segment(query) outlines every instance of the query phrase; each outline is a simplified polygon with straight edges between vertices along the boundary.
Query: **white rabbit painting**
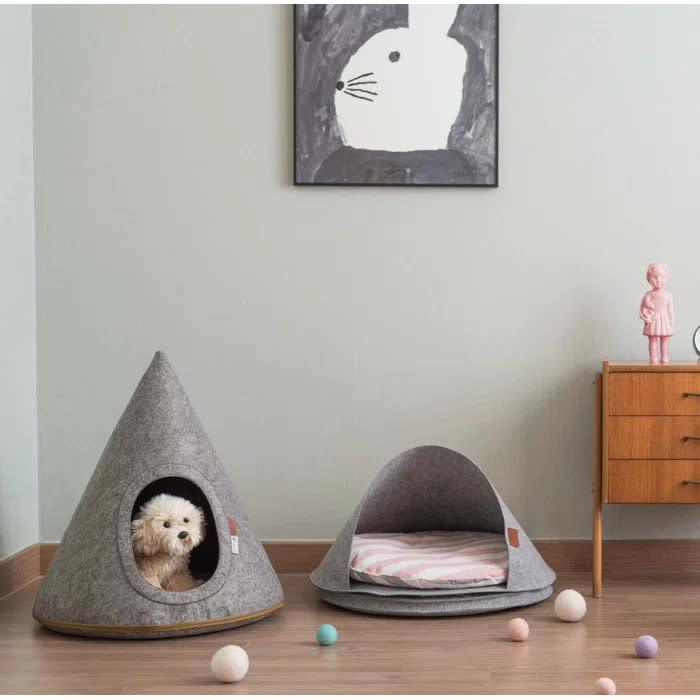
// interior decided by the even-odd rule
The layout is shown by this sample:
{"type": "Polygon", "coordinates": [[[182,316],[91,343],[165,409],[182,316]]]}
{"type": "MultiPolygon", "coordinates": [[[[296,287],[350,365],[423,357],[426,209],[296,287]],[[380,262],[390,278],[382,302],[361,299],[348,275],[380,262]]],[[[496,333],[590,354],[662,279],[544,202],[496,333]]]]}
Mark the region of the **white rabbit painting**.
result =
{"type": "Polygon", "coordinates": [[[496,5],[296,5],[295,12],[295,184],[383,184],[497,186],[497,77],[498,13],[496,5]]]}
{"type": "Polygon", "coordinates": [[[451,127],[458,115],[462,98],[461,86],[466,69],[467,55],[463,47],[447,33],[455,19],[458,5],[408,5],[408,28],[387,29],[371,36],[348,61],[336,86],[335,107],[343,143],[354,148],[394,151],[446,149],[451,127]]]}

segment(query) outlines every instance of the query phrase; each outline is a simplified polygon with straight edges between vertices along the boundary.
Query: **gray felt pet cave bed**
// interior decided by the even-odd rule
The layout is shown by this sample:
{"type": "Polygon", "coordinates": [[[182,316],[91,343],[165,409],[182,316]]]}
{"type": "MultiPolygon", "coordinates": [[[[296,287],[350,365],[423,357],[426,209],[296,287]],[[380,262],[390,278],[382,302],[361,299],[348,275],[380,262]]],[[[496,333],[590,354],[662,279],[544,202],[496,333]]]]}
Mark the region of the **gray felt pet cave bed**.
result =
{"type": "Polygon", "coordinates": [[[192,635],[231,628],[257,621],[284,605],[281,584],[260,542],[255,538],[238,498],[179,381],[163,353],[158,352],[142,378],[102,454],[41,585],[33,611],[36,620],[51,629],[70,634],[99,637],[141,639],[192,635]],[[143,503],[160,492],[185,497],[204,510],[207,529],[206,539],[192,551],[190,567],[194,576],[206,582],[190,591],[167,591],[149,584],[138,571],[131,544],[131,519],[143,503]]]}
{"type": "Polygon", "coordinates": [[[543,559],[492,485],[477,466],[457,452],[438,446],[423,446],[406,451],[393,459],[380,471],[320,565],[311,575],[311,580],[326,602],[358,612],[405,616],[439,616],[475,614],[528,605],[544,600],[551,595],[555,574],[543,559]],[[466,531],[501,534],[507,544],[508,564],[507,580],[500,584],[465,588],[433,589],[400,588],[354,580],[349,570],[354,536],[367,533],[415,533],[427,531],[466,531]]]}

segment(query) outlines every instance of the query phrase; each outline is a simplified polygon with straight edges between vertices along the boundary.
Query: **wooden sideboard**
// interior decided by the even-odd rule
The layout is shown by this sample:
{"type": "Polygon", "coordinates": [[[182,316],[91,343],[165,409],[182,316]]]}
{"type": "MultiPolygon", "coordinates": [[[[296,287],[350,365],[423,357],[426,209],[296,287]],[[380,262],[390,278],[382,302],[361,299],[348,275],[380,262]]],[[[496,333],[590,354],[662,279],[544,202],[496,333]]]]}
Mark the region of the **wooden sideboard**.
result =
{"type": "Polygon", "coordinates": [[[601,372],[595,376],[593,512],[593,596],[600,597],[602,587],[602,504],[667,503],[700,503],[700,364],[676,363],[657,365],[605,361],[601,372]]]}

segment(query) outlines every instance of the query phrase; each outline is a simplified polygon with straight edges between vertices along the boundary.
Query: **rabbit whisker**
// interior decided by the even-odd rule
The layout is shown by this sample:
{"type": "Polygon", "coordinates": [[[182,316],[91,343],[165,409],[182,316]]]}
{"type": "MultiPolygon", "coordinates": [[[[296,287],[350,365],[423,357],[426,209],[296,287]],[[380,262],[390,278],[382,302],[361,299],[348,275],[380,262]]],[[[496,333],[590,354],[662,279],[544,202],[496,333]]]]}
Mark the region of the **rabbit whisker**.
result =
{"type": "Polygon", "coordinates": [[[367,72],[369,73],[362,74],[346,81],[348,84],[365,77],[367,77],[375,74],[372,72],[367,72]]]}
{"type": "Polygon", "coordinates": [[[344,91],[346,95],[347,94],[355,98],[372,102],[374,101],[373,99],[354,94],[354,93],[346,91],[344,91]]]}
{"type": "Polygon", "coordinates": [[[370,80],[372,81],[367,81],[355,82],[350,85],[349,83],[349,86],[353,87],[357,85],[370,84],[377,84],[377,80],[370,80]]]}
{"type": "Polygon", "coordinates": [[[368,90],[360,88],[356,88],[352,87],[353,88],[348,88],[348,91],[359,92],[368,94],[376,96],[378,95],[378,93],[368,90]]]}

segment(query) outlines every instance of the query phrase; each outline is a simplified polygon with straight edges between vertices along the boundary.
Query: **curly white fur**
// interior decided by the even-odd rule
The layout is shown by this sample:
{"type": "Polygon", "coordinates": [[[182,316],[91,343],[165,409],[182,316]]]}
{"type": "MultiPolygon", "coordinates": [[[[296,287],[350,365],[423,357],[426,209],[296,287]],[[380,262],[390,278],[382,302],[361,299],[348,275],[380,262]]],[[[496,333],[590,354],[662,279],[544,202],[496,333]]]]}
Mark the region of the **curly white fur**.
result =
{"type": "Polygon", "coordinates": [[[184,498],[160,493],[144,504],[131,524],[132,544],[137,565],[143,576],[151,585],[170,591],[179,591],[188,590],[199,586],[202,582],[193,578],[189,569],[190,551],[204,540],[205,530],[205,523],[203,511],[184,498]]]}

